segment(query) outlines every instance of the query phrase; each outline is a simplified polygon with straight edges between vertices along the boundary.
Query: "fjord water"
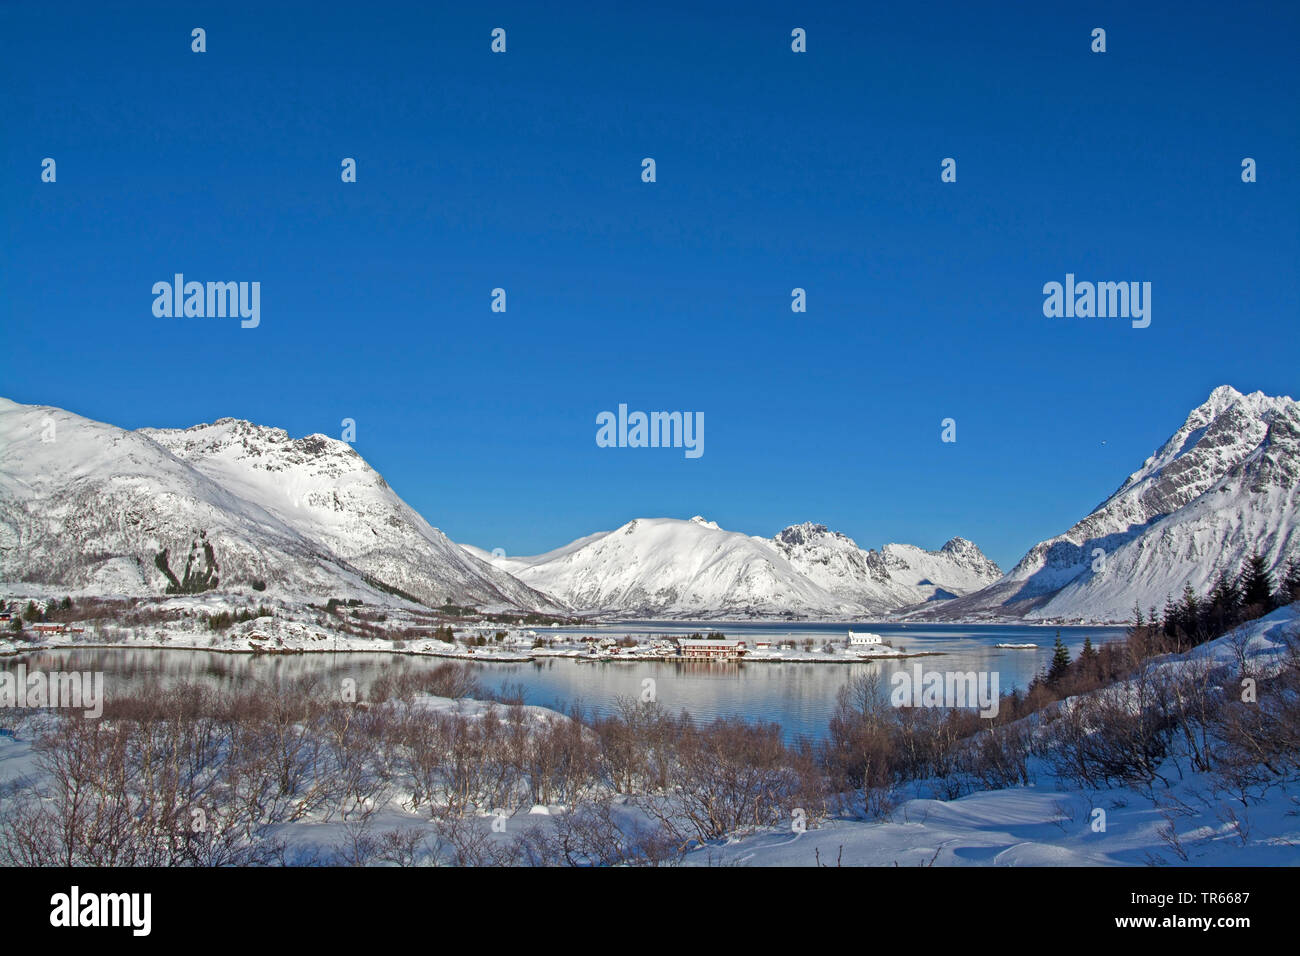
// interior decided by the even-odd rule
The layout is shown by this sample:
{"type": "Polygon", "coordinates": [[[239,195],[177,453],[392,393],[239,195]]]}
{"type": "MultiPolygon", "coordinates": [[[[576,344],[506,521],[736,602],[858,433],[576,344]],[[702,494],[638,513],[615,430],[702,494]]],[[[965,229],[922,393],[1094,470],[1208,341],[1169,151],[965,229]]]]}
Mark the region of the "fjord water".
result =
{"type": "MultiPolygon", "coordinates": [[[[1057,629],[1074,657],[1088,635],[1095,645],[1123,636],[1123,628],[995,625],[951,625],[631,622],[600,627],[540,629],[538,634],[548,637],[597,634],[617,638],[626,635],[676,635],[715,630],[743,640],[842,642],[848,629],[873,631],[908,653],[938,652],[938,656],[861,663],[587,662],[564,657],[524,663],[458,663],[474,670],[484,688],[521,687],[527,703],[563,710],[576,701],[597,714],[610,711],[619,697],[640,698],[646,678],[652,678],[658,702],[674,713],[684,709],[697,718],[736,716],[780,723],[786,736],[823,736],[839,689],[856,673],[881,672],[887,692],[891,673],[920,664],[925,671],[997,672],[1000,689],[1022,688],[1048,665],[1057,629]],[[997,643],[1036,643],[1034,650],[996,648],[997,643]]],[[[102,671],[108,696],[145,682],[204,682],[232,688],[248,682],[317,679],[326,687],[341,687],[343,679],[352,677],[362,695],[373,678],[393,669],[433,669],[447,659],[387,653],[319,653],[257,656],[188,650],[105,648],[38,651],[0,661],[0,669],[12,669],[21,658],[29,670],[102,671]]]]}

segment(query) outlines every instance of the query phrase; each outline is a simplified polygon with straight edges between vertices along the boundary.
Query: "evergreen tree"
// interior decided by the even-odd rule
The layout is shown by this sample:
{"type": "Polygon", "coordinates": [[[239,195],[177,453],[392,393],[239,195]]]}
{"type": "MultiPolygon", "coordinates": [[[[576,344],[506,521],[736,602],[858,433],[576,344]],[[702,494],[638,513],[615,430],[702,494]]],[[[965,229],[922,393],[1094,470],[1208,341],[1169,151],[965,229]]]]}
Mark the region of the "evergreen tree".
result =
{"type": "Polygon", "coordinates": [[[1202,637],[1200,632],[1201,610],[1201,601],[1189,583],[1184,589],[1179,609],[1180,631],[1180,644],[1185,640],[1193,644],[1201,643],[1202,637]]]}
{"type": "Polygon", "coordinates": [[[1273,582],[1266,559],[1256,551],[1248,559],[1242,571],[1240,587],[1243,607],[1261,609],[1265,613],[1273,609],[1273,582]]]}
{"type": "Polygon", "coordinates": [[[1047,684],[1055,686],[1065,676],[1069,669],[1071,661],[1069,653],[1062,641],[1059,630],[1056,634],[1052,659],[1046,678],[1047,684]]]}
{"type": "Polygon", "coordinates": [[[1094,647],[1089,636],[1085,636],[1084,642],[1078,659],[1076,663],[1078,669],[1085,677],[1094,678],[1098,676],[1100,667],[1098,653],[1094,647]]]}
{"type": "Polygon", "coordinates": [[[1086,636],[1081,651],[1079,661],[1084,662],[1095,662],[1098,656],[1097,652],[1093,646],[1089,636],[1086,636]]]}
{"type": "Polygon", "coordinates": [[[1213,637],[1221,635],[1240,622],[1241,596],[1235,580],[1225,571],[1220,574],[1202,610],[1202,619],[1208,636],[1213,637]]]}
{"type": "Polygon", "coordinates": [[[1134,613],[1134,622],[1128,633],[1129,640],[1135,644],[1140,646],[1145,644],[1149,633],[1140,605],[1135,602],[1134,613]]]}
{"type": "Polygon", "coordinates": [[[1284,600],[1295,601],[1300,600],[1300,556],[1292,559],[1288,565],[1284,578],[1282,591],[1284,600]]]}
{"type": "Polygon", "coordinates": [[[1163,617],[1163,632],[1165,636],[1176,640],[1182,626],[1180,606],[1167,596],[1163,617]]]}

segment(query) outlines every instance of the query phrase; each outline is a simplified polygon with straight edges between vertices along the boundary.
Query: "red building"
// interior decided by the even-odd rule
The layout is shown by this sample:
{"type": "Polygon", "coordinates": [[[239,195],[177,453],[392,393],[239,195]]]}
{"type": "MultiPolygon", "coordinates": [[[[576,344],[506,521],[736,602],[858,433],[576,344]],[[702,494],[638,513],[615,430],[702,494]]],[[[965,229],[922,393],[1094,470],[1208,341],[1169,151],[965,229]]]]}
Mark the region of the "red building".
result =
{"type": "Polygon", "coordinates": [[[740,659],[746,653],[746,643],[741,640],[733,640],[717,638],[708,639],[679,639],[677,643],[680,655],[686,658],[719,660],[740,659]]]}

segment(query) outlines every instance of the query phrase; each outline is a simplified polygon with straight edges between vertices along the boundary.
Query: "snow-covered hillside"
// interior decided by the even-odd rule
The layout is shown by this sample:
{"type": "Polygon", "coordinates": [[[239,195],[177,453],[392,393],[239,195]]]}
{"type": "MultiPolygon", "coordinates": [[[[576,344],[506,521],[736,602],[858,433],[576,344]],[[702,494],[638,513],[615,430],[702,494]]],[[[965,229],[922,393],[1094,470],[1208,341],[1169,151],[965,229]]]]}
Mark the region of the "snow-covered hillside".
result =
{"type": "Polygon", "coordinates": [[[553,603],[502,572],[464,553],[412,511],[348,445],[319,435],[293,440],[282,431],[230,420],[182,431],[127,431],[47,406],[24,406],[0,398],[0,581],[54,585],[97,594],[156,595],[189,576],[196,586],[248,589],[256,582],[287,598],[354,595],[382,601],[395,588],[434,604],[446,599],[489,606],[551,608],[553,603]]]}
{"type": "MultiPolygon", "coordinates": [[[[853,866],[1088,866],[1105,865],[1282,866],[1295,864],[1295,846],[1300,837],[1300,798],[1292,784],[1260,785],[1242,807],[1239,793],[1227,804],[1212,773],[1160,767],[1169,788],[1116,785],[1099,791],[1085,791],[1053,777],[1044,761],[1032,759],[1033,784],[1029,786],[975,792],[954,800],[934,799],[933,780],[908,784],[897,807],[881,821],[840,816],[800,834],[783,828],[761,831],[696,849],[684,859],[688,865],[804,866],[815,864],[853,866]],[[1097,807],[1105,809],[1104,828],[1097,829],[1097,807]]],[[[1277,674],[1300,633],[1300,604],[1292,604],[1188,652],[1161,658],[1155,669],[1171,674],[1185,668],[1212,666],[1235,668],[1243,658],[1257,677],[1277,674]]],[[[1261,779],[1274,779],[1270,770],[1261,779]]]]}
{"type": "Polygon", "coordinates": [[[181,430],[142,429],[141,432],[228,490],[278,516],[355,567],[432,605],[447,601],[557,610],[558,606],[508,575],[465,553],[405,503],[348,443],[318,434],[293,440],[282,430],[224,418],[214,423],[181,430]]]}
{"type": "Polygon", "coordinates": [[[853,540],[822,525],[806,523],[786,528],[776,535],[773,544],[799,572],[829,592],[879,614],[922,602],[952,598],[978,589],[1001,577],[1001,570],[970,541],[954,537],[938,551],[927,551],[911,544],[886,544],[880,551],[860,549],[853,540]]]}
{"type": "Polygon", "coordinates": [[[1277,574],[1300,549],[1300,404],[1288,397],[1271,397],[1259,392],[1245,395],[1221,385],[1150,458],[1095,510],[1064,533],[1035,545],[1005,578],[983,590],[934,610],[937,617],[1023,616],[1028,619],[1076,618],[1115,621],[1130,620],[1134,606],[1162,608],[1168,596],[1177,597],[1188,583],[1199,593],[1207,592],[1221,571],[1236,574],[1252,551],[1258,549],[1277,574]]]}
{"type": "Polygon", "coordinates": [[[999,570],[969,542],[955,538],[937,552],[906,545],[888,545],[881,551],[863,551],[848,537],[814,524],[791,526],[772,539],[723,530],[716,523],[697,516],[689,520],[638,518],[612,532],[590,535],[548,553],[532,557],[495,557],[477,548],[468,550],[577,609],[630,617],[719,618],[755,617],[840,618],[883,613],[922,601],[965,593],[1001,576],[999,570]]]}
{"type": "Polygon", "coordinates": [[[273,584],[291,596],[409,594],[423,602],[643,617],[843,619],[904,613],[944,619],[1127,620],[1135,604],[1158,608],[1188,585],[1204,594],[1221,572],[1235,573],[1257,548],[1277,573],[1300,551],[1300,405],[1290,398],[1241,393],[1222,385],[1114,494],[1068,531],[1034,546],[1006,577],[969,541],[955,537],[936,552],[898,543],[866,551],[845,535],[805,522],[768,538],[727,531],[704,519],[641,518],[534,557],[497,556],[452,542],[403,502],[349,444],[319,435],[291,439],[284,431],[230,419],[186,429],[129,432],[54,408],[0,401],[0,579],[107,594],[156,595],[168,588],[273,584]]]}

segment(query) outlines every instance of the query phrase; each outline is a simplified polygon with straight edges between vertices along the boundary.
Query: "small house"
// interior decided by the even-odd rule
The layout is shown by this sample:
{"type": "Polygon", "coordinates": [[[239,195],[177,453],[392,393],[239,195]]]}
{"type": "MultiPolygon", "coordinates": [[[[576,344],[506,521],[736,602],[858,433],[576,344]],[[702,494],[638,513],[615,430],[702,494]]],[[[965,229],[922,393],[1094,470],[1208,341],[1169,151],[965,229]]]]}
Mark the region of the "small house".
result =
{"type": "Polygon", "coordinates": [[[848,645],[851,647],[874,646],[878,646],[883,644],[883,638],[877,634],[866,632],[854,632],[850,630],[848,633],[848,645]]]}

